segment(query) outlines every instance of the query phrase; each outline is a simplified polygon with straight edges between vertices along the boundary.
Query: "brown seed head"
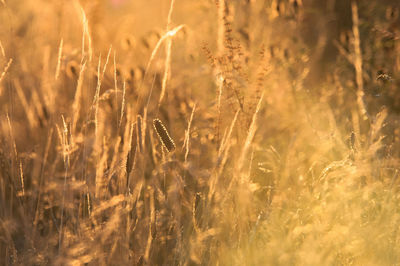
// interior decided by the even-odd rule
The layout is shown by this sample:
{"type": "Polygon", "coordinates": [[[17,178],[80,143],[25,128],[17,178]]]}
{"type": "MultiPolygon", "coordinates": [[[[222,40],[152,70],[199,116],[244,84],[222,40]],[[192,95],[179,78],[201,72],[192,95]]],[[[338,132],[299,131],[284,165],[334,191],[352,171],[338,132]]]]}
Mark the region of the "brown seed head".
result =
{"type": "Polygon", "coordinates": [[[161,121],[162,120],[156,119],[154,119],[153,122],[154,128],[162,144],[168,151],[169,152],[173,151],[175,148],[175,144],[171,137],[169,135],[167,130],[161,121]]]}

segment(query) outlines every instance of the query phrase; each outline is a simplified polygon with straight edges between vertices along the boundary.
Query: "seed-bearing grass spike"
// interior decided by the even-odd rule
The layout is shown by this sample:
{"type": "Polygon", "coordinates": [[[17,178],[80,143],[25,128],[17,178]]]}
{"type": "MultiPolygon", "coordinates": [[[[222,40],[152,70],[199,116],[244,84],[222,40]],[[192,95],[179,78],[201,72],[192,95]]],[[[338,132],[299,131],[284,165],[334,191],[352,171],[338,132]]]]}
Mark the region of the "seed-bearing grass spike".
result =
{"type": "Polygon", "coordinates": [[[162,144],[168,151],[169,152],[173,152],[171,151],[175,150],[175,144],[171,137],[169,135],[167,130],[161,121],[162,120],[156,119],[154,119],[153,122],[154,127],[160,140],[162,144]]]}

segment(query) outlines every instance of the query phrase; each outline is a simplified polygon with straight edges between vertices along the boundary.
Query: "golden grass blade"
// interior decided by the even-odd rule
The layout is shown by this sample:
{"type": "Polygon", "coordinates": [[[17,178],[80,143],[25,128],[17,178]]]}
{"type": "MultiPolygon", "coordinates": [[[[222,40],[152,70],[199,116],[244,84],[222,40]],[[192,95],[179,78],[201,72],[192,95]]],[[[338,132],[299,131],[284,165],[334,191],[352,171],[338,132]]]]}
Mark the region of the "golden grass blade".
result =
{"type": "Polygon", "coordinates": [[[239,160],[238,167],[238,169],[242,169],[245,157],[247,154],[249,148],[254,136],[256,129],[257,125],[256,124],[257,119],[257,115],[261,107],[261,104],[263,100],[264,94],[264,92],[263,92],[260,98],[255,111],[252,118],[252,121],[249,128],[248,132],[242,151],[241,156],[239,160]]]}
{"type": "Polygon", "coordinates": [[[189,152],[190,144],[190,130],[194,115],[195,110],[196,108],[196,104],[194,104],[189,121],[187,131],[186,129],[185,139],[184,143],[186,147],[185,156],[184,162],[185,161],[186,163],[189,152]]]}
{"type": "Polygon", "coordinates": [[[62,57],[63,45],[63,37],[60,42],[59,48],[58,55],[57,65],[55,75],[55,80],[59,80],[58,79],[60,71],[61,61],[62,57]]]}
{"type": "Polygon", "coordinates": [[[137,144],[139,148],[139,152],[141,152],[143,151],[143,147],[144,143],[143,136],[142,117],[139,115],[137,115],[136,126],[137,140],[137,144]]]}
{"type": "MultiPolygon", "coordinates": [[[[166,55],[165,64],[164,68],[165,68],[162,82],[162,86],[159,101],[158,105],[159,104],[160,105],[164,97],[164,96],[166,89],[168,79],[170,75],[171,61],[172,37],[173,36],[169,36],[167,39],[166,50],[166,55]]],[[[170,7],[168,15],[166,31],[169,32],[171,23],[172,21],[172,13],[174,6],[174,4],[175,0],[171,0],[171,2],[170,7]]]]}
{"type": "Polygon", "coordinates": [[[3,57],[6,57],[4,48],[1,41],[0,42],[0,50],[3,57]]]}
{"type": "Polygon", "coordinates": [[[81,60],[83,61],[84,60],[86,55],[85,52],[85,43],[86,37],[88,40],[88,48],[89,62],[91,62],[93,57],[92,41],[91,36],[89,30],[89,23],[85,12],[82,6],[79,1],[74,1],[75,6],[76,8],[80,13],[81,18],[82,22],[83,31],[82,32],[82,56],[81,60]]]}
{"type": "Polygon", "coordinates": [[[153,239],[152,234],[152,229],[154,225],[155,217],[155,210],[154,195],[154,191],[151,187],[147,190],[149,190],[150,206],[150,211],[149,228],[147,243],[146,248],[144,255],[144,260],[149,263],[149,259],[152,242],[153,239]]]}
{"type": "MultiPolygon", "coordinates": [[[[134,164],[135,156],[136,152],[136,148],[137,146],[135,140],[134,142],[134,137],[135,131],[134,124],[132,123],[130,128],[129,139],[129,149],[127,157],[126,167],[126,171],[128,175],[128,179],[130,174],[133,168],[134,164]]],[[[137,135],[137,132],[136,133],[137,135]]]]}
{"type": "Polygon", "coordinates": [[[364,120],[368,119],[368,115],[366,107],[364,101],[364,94],[363,69],[362,54],[359,27],[359,23],[358,6],[356,1],[352,0],[351,5],[352,17],[353,27],[352,27],[354,38],[354,67],[356,72],[357,94],[357,103],[359,107],[360,112],[364,120]]]}
{"type": "Polygon", "coordinates": [[[176,33],[183,29],[186,26],[182,24],[165,33],[160,39],[157,43],[155,47],[152,52],[151,56],[147,64],[144,75],[145,77],[147,73],[153,60],[154,60],[155,56],[157,53],[162,43],[170,37],[172,37],[176,35],[176,33]]]}
{"type": "Polygon", "coordinates": [[[121,127],[121,125],[124,113],[125,106],[126,88],[126,82],[124,79],[123,84],[123,90],[121,106],[121,111],[118,127],[121,127]]]}
{"type": "Polygon", "coordinates": [[[4,77],[8,71],[13,61],[13,60],[14,59],[10,58],[2,73],[0,77],[0,84],[4,78],[4,77]]]}
{"type": "Polygon", "coordinates": [[[72,128],[72,133],[75,133],[75,131],[77,123],[79,117],[82,93],[82,88],[83,84],[84,74],[86,67],[86,62],[83,62],[83,63],[80,70],[78,80],[74,97],[74,100],[72,104],[73,117],[72,128]]]}
{"type": "Polygon", "coordinates": [[[20,83],[18,79],[15,79],[14,82],[14,86],[16,90],[18,97],[25,112],[27,117],[27,119],[31,129],[35,129],[37,127],[38,123],[37,117],[36,116],[33,110],[27,100],[20,83]]]}

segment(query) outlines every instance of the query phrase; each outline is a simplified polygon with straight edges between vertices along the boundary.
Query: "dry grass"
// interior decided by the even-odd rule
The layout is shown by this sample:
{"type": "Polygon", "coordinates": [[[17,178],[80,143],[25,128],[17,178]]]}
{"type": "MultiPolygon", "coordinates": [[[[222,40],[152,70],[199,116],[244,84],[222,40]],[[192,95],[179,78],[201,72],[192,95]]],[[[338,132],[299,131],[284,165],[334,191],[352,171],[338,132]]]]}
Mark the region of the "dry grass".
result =
{"type": "Polygon", "coordinates": [[[399,4],[395,1],[323,1],[311,0],[209,1],[131,1],[127,0],[65,1],[26,0],[22,1],[0,1],[0,58],[0,265],[398,265],[400,261],[399,157],[400,153],[400,85],[399,4]]]}

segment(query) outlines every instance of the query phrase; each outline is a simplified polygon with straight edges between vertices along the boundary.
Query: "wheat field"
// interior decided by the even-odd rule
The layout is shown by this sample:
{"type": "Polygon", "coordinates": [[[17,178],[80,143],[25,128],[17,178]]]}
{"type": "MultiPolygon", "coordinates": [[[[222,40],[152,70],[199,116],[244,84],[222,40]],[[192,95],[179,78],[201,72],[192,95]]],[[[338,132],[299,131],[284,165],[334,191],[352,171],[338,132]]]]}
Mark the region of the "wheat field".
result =
{"type": "Polygon", "coordinates": [[[0,0],[0,265],[400,265],[400,3],[396,0],[195,0],[0,0]]]}

